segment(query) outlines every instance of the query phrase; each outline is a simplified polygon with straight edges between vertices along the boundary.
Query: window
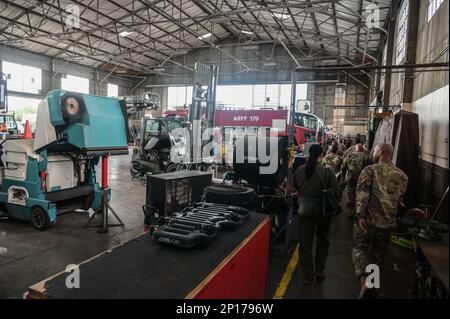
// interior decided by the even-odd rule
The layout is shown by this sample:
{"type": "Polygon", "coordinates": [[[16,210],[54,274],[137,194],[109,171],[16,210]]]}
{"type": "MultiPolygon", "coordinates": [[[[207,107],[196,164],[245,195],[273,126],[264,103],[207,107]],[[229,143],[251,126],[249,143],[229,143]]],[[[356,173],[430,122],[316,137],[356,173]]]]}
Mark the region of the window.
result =
{"type": "Polygon", "coordinates": [[[295,113],[294,117],[295,119],[295,125],[296,125],[310,129],[314,131],[318,130],[317,129],[317,118],[311,115],[300,113],[295,113]]]}
{"type": "Polygon", "coordinates": [[[297,84],[296,87],[296,100],[306,100],[307,98],[307,84],[297,84]]]}
{"type": "Polygon", "coordinates": [[[216,101],[216,105],[222,105],[226,107],[244,108],[248,108],[252,107],[252,97],[253,85],[223,85],[221,86],[217,86],[216,101]]]}
{"type": "Polygon", "coordinates": [[[35,118],[35,114],[37,113],[37,108],[40,101],[39,99],[26,98],[9,95],[8,98],[8,111],[14,111],[15,115],[17,121],[21,122],[28,118],[29,119],[35,118]]]}
{"type": "Polygon", "coordinates": [[[400,64],[402,63],[406,53],[407,32],[409,4],[409,0],[404,0],[400,8],[398,15],[398,21],[396,33],[396,64],[400,64]]]}
{"type": "Polygon", "coordinates": [[[158,136],[160,131],[161,131],[161,122],[158,120],[148,120],[146,124],[146,134],[152,136],[158,136]]]}
{"type": "MultiPolygon", "coordinates": [[[[258,84],[256,85],[221,85],[217,86],[216,99],[216,105],[227,108],[260,108],[264,107],[268,108],[289,107],[291,98],[291,84],[258,84]]],[[[192,96],[192,86],[187,87],[183,86],[177,87],[168,87],[168,107],[173,107],[187,105],[191,104],[192,96]]],[[[297,84],[296,89],[296,100],[306,100],[307,96],[307,84],[297,84]]]]}
{"type": "MultiPolygon", "coordinates": [[[[289,107],[291,98],[291,84],[258,84],[256,85],[226,85],[218,86],[216,100],[218,105],[222,105],[226,107],[257,108],[266,107],[266,108],[289,107]]],[[[296,99],[306,99],[307,95],[307,84],[297,84],[296,91],[296,99]]]]}
{"type": "MultiPolygon", "coordinates": [[[[284,84],[280,85],[280,98],[279,105],[283,107],[289,107],[291,103],[291,84],[284,84]]],[[[296,100],[306,100],[307,98],[307,84],[297,84],[296,87],[296,100]]]]}
{"type": "Polygon", "coordinates": [[[437,11],[440,6],[444,0],[428,0],[427,7],[427,21],[429,22],[434,15],[437,11]]]}
{"type": "Polygon", "coordinates": [[[192,102],[192,93],[193,87],[191,86],[177,86],[175,87],[168,87],[168,107],[178,107],[186,105],[186,106],[191,104],[192,102]]]}
{"type": "Polygon", "coordinates": [[[61,81],[61,89],[75,92],[89,94],[89,79],[87,78],[80,77],[69,75],[67,75],[66,78],[62,78],[61,81]]]}
{"type": "Polygon", "coordinates": [[[269,85],[266,85],[265,98],[265,102],[264,106],[267,107],[274,107],[276,108],[279,104],[279,84],[273,84],[269,85]]]}
{"type": "Polygon", "coordinates": [[[252,106],[255,107],[264,107],[265,103],[265,85],[254,85],[253,88],[253,102],[252,106]]]}
{"type": "Polygon", "coordinates": [[[177,116],[173,116],[171,117],[167,117],[167,123],[168,131],[171,132],[175,129],[178,128],[182,128],[184,120],[181,118],[175,117],[177,116]]]}
{"type": "Polygon", "coordinates": [[[283,84],[281,85],[280,86],[280,93],[279,102],[280,106],[284,106],[286,107],[290,106],[291,102],[291,85],[289,84],[283,84]]]}
{"type": "Polygon", "coordinates": [[[107,85],[107,96],[110,97],[118,97],[118,85],[113,84],[109,83],[107,85]]]}
{"type": "Polygon", "coordinates": [[[305,127],[315,131],[317,130],[317,119],[315,117],[307,115],[303,115],[304,117],[304,121],[305,127]]]}
{"type": "Polygon", "coordinates": [[[16,129],[16,122],[14,121],[14,117],[11,115],[6,115],[8,114],[3,115],[0,115],[0,127],[5,121],[7,129],[16,129]]]}
{"type": "Polygon", "coordinates": [[[41,69],[20,64],[3,61],[3,71],[7,76],[8,85],[8,90],[13,91],[28,93],[39,94],[42,87],[42,78],[41,69]]]}
{"type": "MultiPolygon", "coordinates": [[[[387,42],[386,40],[382,54],[382,64],[383,66],[386,65],[387,61],[387,42]]],[[[380,76],[380,89],[384,91],[385,77],[385,72],[382,72],[380,76]]],[[[374,74],[378,75],[379,73],[377,72],[374,74]]]]}

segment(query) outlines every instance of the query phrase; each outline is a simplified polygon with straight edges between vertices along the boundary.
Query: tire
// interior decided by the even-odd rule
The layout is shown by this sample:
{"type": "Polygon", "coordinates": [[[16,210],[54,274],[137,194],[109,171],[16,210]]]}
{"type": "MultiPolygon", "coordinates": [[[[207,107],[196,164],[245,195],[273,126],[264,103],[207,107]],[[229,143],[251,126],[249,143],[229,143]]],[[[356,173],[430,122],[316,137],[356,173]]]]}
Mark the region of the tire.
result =
{"type": "Polygon", "coordinates": [[[227,185],[213,185],[205,187],[204,192],[205,201],[215,203],[231,205],[251,209],[252,203],[255,193],[254,189],[239,186],[227,185]]]}
{"type": "Polygon", "coordinates": [[[133,164],[131,164],[130,167],[130,174],[132,177],[133,178],[138,179],[142,178],[144,174],[140,171],[136,170],[133,166],[133,164]]]}
{"type": "Polygon", "coordinates": [[[38,206],[35,206],[31,208],[31,222],[33,226],[37,229],[41,231],[43,231],[49,228],[51,224],[48,215],[42,208],[38,206]]]}
{"type": "Polygon", "coordinates": [[[1,203],[0,206],[0,218],[9,218],[9,217],[6,207],[4,203],[1,203]]]}
{"type": "Polygon", "coordinates": [[[169,173],[177,171],[177,164],[173,163],[171,163],[166,167],[165,172],[168,173],[169,173]]]}

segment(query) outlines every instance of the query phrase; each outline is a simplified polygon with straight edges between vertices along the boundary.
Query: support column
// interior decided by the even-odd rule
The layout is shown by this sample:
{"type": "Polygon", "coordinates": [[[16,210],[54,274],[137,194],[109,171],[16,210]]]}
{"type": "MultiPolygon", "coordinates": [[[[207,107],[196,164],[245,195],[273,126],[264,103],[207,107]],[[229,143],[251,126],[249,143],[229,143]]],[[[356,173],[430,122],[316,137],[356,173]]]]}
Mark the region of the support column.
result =
{"type": "Polygon", "coordinates": [[[54,89],[60,89],[61,87],[61,78],[62,74],[60,72],[56,72],[55,67],[55,60],[52,59],[51,63],[50,64],[50,69],[49,73],[50,77],[50,83],[49,81],[50,86],[45,94],[49,93],[47,92],[54,89]]]}
{"type": "MultiPolygon", "coordinates": [[[[386,63],[388,65],[392,65],[393,58],[394,54],[394,44],[396,29],[396,22],[398,10],[398,4],[399,6],[398,0],[393,0],[391,6],[389,16],[388,35],[387,40],[386,63]]],[[[384,84],[384,88],[380,88],[383,90],[382,111],[387,113],[390,102],[391,75],[391,69],[386,69],[385,71],[384,84]]]]}
{"type": "MultiPolygon", "coordinates": [[[[417,37],[419,20],[420,0],[409,0],[408,26],[407,35],[406,55],[405,64],[415,64],[416,56],[417,37]]],[[[404,74],[404,78],[402,92],[402,100],[401,104],[403,109],[407,110],[411,110],[411,105],[413,98],[414,75],[414,71],[412,68],[408,68],[404,74]]]]}

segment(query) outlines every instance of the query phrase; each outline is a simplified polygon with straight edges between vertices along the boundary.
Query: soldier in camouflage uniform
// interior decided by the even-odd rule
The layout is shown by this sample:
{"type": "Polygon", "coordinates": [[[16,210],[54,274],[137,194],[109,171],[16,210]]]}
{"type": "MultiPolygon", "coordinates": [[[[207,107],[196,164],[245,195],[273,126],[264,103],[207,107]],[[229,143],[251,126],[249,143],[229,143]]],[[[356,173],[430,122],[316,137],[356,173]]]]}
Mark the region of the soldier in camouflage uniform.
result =
{"type": "Polygon", "coordinates": [[[338,145],[338,150],[337,154],[342,157],[343,157],[344,153],[345,153],[346,149],[345,145],[341,142],[338,145]]]}
{"type": "Polygon", "coordinates": [[[370,158],[368,154],[364,150],[362,144],[357,144],[354,152],[345,157],[342,164],[342,172],[343,180],[345,184],[345,191],[347,198],[347,202],[348,216],[351,217],[354,215],[355,203],[355,197],[356,187],[359,176],[361,172],[367,165],[371,164],[370,158]]]}
{"type": "Polygon", "coordinates": [[[396,220],[397,208],[403,198],[407,188],[408,178],[404,172],[391,163],[393,152],[392,146],[388,144],[380,144],[375,147],[373,158],[375,164],[367,166],[361,173],[358,181],[356,195],[356,213],[357,221],[354,227],[352,249],[352,257],[357,277],[361,279],[361,285],[360,298],[367,296],[367,292],[375,290],[366,287],[366,267],[370,264],[376,264],[381,271],[386,250],[389,244],[391,230],[396,227],[396,220]]]}
{"type": "Polygon", "coordinates": [[[322,165],[332,170],[334,174],[336,174],[340,171],[342,163],[342,157],[338,155],[337,156],[338,149],[338,145],[334,143],[331,147],[329,152],[322,160],[322,165]]]}
{"type": "Polygon", "coordinates": [[[355,138],[355,143],[354,145],[349,147],[345,149],[343,154],[342,156],[344,160],[349,154],[354,153],[358,144],[363,144],[363,140],[360,134],[357,134],[355,138]]]}

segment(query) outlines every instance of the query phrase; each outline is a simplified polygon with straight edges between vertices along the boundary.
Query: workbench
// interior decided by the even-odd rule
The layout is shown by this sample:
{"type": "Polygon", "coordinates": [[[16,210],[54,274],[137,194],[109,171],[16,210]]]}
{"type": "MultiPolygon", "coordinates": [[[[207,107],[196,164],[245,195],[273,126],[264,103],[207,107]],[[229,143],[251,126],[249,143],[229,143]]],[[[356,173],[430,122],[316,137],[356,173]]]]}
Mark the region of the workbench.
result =
{"type": "Polygon", "coordinates": [[[144,234],[89,259],[79,264],[80,288],[67,289],[65,282],[70,273],[63,271],[30,287],[28,291],[28,298],[138,298],[265,298],[266,294],[270,229],[270,220],[266,215],[251,213],[250,219],[236,231],[222,230],[209,246],[186,249],[162,246],[152,240],[148,234],[144,234]]]}
{"type": "MultiPolygon", "coordinates": [[[[417,258],[417,262],[422,265],[427,264],[430,270],[431,270],[430,275],[439,280],[448,292],[449,290],[449,247],[447,243],[441,241],[431,240],[426,240],[419,237],[414,237],[417,246],[417,250],[416,254],[417,258]]],[[[426,294],[431,293],[432,295],[432,292],[426,292],[426,294]]],[[[422,293],[418,291],[419,295],[422,293]]]]}

